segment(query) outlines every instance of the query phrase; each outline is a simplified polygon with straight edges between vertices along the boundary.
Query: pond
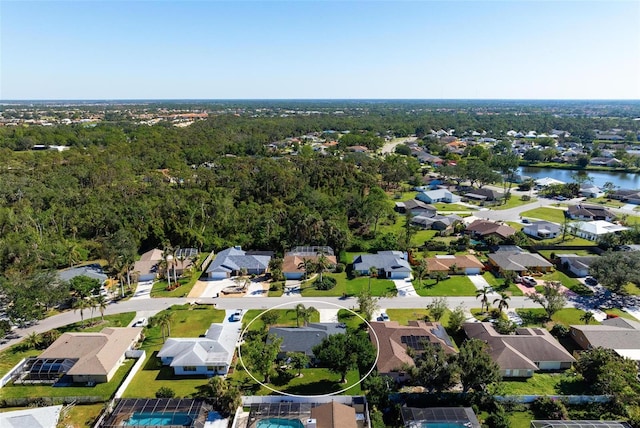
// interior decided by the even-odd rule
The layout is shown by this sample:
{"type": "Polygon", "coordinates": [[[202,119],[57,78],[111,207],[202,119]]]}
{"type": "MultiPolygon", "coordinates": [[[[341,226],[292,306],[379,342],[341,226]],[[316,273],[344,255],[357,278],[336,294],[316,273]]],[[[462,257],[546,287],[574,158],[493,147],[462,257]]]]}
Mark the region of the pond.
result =
{"type": "MultiPolygon", "coordinates": [[[[610,182],[622,189],[640,189],[640,174],[614,171],[585,171],[592,180],[592,183],[597,186],[602,187],[605,183],[610,182]]],[[[577,171],[551,168],[527,167],[521,167],[517,170],[519,174],[537,179],[547,177],[569,183],[574,181],[572,177],[577,171]]]]}

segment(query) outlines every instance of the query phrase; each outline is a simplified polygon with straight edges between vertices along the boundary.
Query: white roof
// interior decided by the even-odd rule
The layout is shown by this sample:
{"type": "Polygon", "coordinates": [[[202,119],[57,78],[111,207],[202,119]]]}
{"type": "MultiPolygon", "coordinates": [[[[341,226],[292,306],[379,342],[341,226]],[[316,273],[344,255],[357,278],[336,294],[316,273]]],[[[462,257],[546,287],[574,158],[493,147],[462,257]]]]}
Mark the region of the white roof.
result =
{"type": "Polygon", "coordinates": [[[575,226],[578,230],[595,235],[604,235],[617,232],[628,230],[627,227],[622,226],[602,220],[596,220],[598,221],[582,222],[575,223],[575,226]]]}
{"type": "Polygon", "coordinates": [[[535,180],[535,184],[539,186],[546,186],[558,184],[566,184],[566,183],[559,180],[554,179],[550,177],[546,177],[535,180]]]}
{"type": "Polygon", "coordinates": [[[0,426],[4,428],[56,428],[58,421],[62,405],[56,405],[58,406],[53,406],[5,412],[0,414],[0,426]]]}
{"type": "Polygon", "coordinates": [[[619,355],[625,358],[628,358],[635,361],[640,361],[640,349],[614,349],[615,352],[619,355]]]}

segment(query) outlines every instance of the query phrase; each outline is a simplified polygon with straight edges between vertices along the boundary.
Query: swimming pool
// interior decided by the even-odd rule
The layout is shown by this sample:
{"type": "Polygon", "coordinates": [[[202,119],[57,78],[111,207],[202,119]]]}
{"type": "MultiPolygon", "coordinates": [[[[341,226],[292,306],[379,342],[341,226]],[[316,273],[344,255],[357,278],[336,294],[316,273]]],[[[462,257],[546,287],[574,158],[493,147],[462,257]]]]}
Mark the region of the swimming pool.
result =
{"type": "Polygon", "coordinates": [[[264,419],[257,422],[256,428],[304,428],[304,426],[300,420],[294,419],[270,418],[268,419],[264,419]]]}
{"type": "Polygon", "coordinates": [[[190,427],[193,421],[188,413],[169,413],[165,414],[151,413],[135,413],[125,422],[125,426],[169,426],[169,425],[190,427]]]}

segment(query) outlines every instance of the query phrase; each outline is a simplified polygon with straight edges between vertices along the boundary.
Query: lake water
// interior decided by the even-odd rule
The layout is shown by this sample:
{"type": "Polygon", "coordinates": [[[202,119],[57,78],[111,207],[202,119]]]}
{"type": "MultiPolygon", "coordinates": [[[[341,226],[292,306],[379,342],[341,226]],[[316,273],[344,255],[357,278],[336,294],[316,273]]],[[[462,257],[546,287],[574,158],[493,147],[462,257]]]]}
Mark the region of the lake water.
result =
{"type": "MultiPolygon", "coordinates": [[[[607,182],[611,182],[616,186],[622,189],[640,189],[640,174],[634,173],[599,171],[586,171],[589,177],[592,178],[594,185],[601,187],[607,182]]],[[[569,170],[548,168],[528,167],[521,167],[517,170],[519,174],[537,179],[541,178],[548,177],[568,183],[573,182],[572,175],[577,171],[569,170]]]]}

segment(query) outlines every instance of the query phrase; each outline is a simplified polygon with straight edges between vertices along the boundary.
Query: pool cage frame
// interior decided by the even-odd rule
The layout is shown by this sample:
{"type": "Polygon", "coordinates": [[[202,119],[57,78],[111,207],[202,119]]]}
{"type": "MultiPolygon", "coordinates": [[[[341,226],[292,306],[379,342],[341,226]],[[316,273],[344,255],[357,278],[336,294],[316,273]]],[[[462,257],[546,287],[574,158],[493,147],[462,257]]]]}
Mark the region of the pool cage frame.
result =
{"type": "Polygon", "coordinates": [[[475,414],[471,408],[459,407],[437,407],[427,408],[401,407],[401,413],[402,419],[406,427],[413,428],[418,428],[423,427],[425,423],[430,424],[446,423],[457,424],[470,428],[480,428],[481,426],[475,414]]]}
{"type": "Polygon", "coordinates": [[[297,403],[286,401],[282,402],[272,403],[259,403],[251,404],[248,420],[246,427],[251,428],[255,427],[260,420],[271,418],[278,418],[304,420],[311,418],[311,409],[319,404],[313,403],[297,403]]]}
{"type": "MultiPolygon", "coordinates": [[[[121,428],[128,419],[135,413],[152,413],[164,416],[187,413],[192,420],[191,428],[204,428],[208,412],[212,410],[211,406],[207,404],[204,400],[183,399],[155,398],[153,399],[119,399],[116,404],[113,410],[100,426],[100,428],[121,428]]],[[[184,425],[162,425],[161,428],[184,428],[184,425]]],[[[149,427],[149,425],[125,425],[132,427],[149,427]]]]}
{"type": "Polygon", "coordinates": [[[44,358],[32,357],[27,359],[22,369],[15,375],[14,384],[55,384],[63,378],[66,374],[76,363],[79,359],[67,358],[44,358]]]}

